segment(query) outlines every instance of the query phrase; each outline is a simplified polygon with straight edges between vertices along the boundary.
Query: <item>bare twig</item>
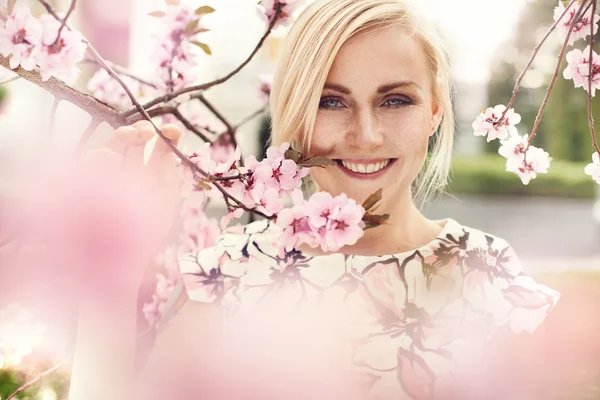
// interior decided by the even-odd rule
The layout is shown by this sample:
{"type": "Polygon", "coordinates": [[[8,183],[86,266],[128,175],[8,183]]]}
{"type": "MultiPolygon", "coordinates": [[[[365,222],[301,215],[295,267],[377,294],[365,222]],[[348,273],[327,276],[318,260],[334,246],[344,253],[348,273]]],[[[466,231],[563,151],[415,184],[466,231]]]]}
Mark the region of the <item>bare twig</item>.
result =
{"type": "Polygon", "coordinates": [[[593,68],[593,56],[594,34],[594,17],[596,10],[596,1],[594,0],[592,2],[592,16],[590,26],[590,31],[589,56],[588,60],[589,64],[588,85],[588,123],[592,140],[593,145],[595,149],[600,157],[600,150],[597,139],[594,127],[594,122],[592,104],[592,89],[594,73],[593,68]]]}
{"type": "Polygon", "coordinates": [[[70,358],[69,356],[62,361],[56,365],[43,372],[30,381],[26,383],[20,387],[14,392],[7,397],[6,400],[10,400],[16,397],[16,396],[35,384],[45,377],[55,372],[61,368],[70,358]]]}
{"type": "Polygon", "coordinates": [[[545,35],[539,43],[535,46],[534,51],[526,66],[518,78],[515,84],[513,91],[512,96],[504,111],[496,124],[502,123],[506,114],[511,107],[514,103],[523,78],[530,68],[533,62],[539,51],[547,39],[566,15],[570,9],[578,0],[572,0],[565,9],[562,15],[555,22],[549,29],[545,35]]]}
{"type": "MultiPolygon", "coordinates": [[[[42,80],[39,72],[34,71],[27,71],[20,67],[12,71],[20,76],[66,101],[71,102],[94,117],[105,121],[114,127],[122,125],[124,121],[119,111],[103,103],[91,96],[81,92],[67,85],[63,82],[53,77],[46,81],[42,80]]],[[[0,65],[10,70],[9,61],[7,57],[0,56],[0,65]]]]}
{"type": "Polygon", "coordinates": [[[173,111],[170,113],[179,120],[186,128],[194,133],[199,137],[206,142],[212,143],[212,140],[205,135],[195,126],[186,118],[185,118],[177,108],[173,108],[173,111]]]}
{"type": "Polygon", "coordinates": [[[234,129],[230,123],[228,121],[223,115],[223,114],[218,111],[203,95],[196,96],[196,98],[202,102],[208,109],[214,115],[224,124],[227,130],[227,132],[231,133],[235,130],[234,129]]]}
{"type": "MultiPolygon", "coordinates": [[[[223,77],[207,83],[202,84],[181,89],[159,97],[143,105],[143,109],[148,109],[163,102],[167,102],[183,94],[196,91],[201,91],[225,82],[235,75],[247,65],[252,59],[261,47],[266,39],[270,34],[276,23],[280,15],[282,5],[279,3],[275,14],[265,33],[261,38],[258,44],[245,61],[227,75],[223,77]]],[[[124,114],[128,117],[137,112],[135,107],[124,114]]]]}
{"type": "Polygon", "coordinates": [[[61,100],[59,97],[55,97],[51,111],[50,115],[49,128],[49,137],[51,138],[53,135],[54,126],[56,117],[57,109],[61,100]]]}
{"type": "Polygon", "coordinates": [[[0,86],[1,85],[7,84],[22,78],[22,77],[18,75],[14,77],[2,82],[0,82],[0,86]]]}
{"type": "Polygon", "coordinates": [[[57,34],[57,36],[54,42],[50,47],[52,47],[56,45],[60,39],[60,36],[63,30],[68,19],[75,8],[76,2],[76,0],[71,0],[71,3],[67,13],[65,17],[62,22],[57,34]]]}
{"type": "Polygon", "coordinates": [[[597,0],[594,0],[585,8],[587,0],[584,0],[579,8],[572,21],[568,32],[563,43],[563,45],[559,55],[557,65],[553,75],[546,91],[546,93],[541,106],[536,117],[530,136],[528,139],[528,148],[536,134],[540,122],[552,90],[559,73],[566,50],[568,46],[569,39],[574,28],[581,15],[585,14],[589,8],[597,0]]]}
{"type": "Polygon", "coordinates": [[[234,126],[233,127],[236,132],[242,125],[243,125],[247,123],[253,119],[265,113],[268,109],[267,107],[263,107],[246,117],[236,125],[234,126]]]}
{"type": "Polygon", "coordinates": [[[98,119],[93,118],[88,126],[84,132],[79,142],[77,147],[78,151],[82,149],[93,134],[102,121],[98,119]]]}
{"type": "MultiPolygon", "coordinates": [[[[155,89],[157,89],[156,85],[132,74],[122,67],[116,64],[112,63],[107,60],[104,61],[120,75],[126,76],[142,84],[146,85],[155,89]]],[[[99,65],[97,61],[86,57],[83,61],[90,63],[95,63],[93,64],[99,65]]]]}

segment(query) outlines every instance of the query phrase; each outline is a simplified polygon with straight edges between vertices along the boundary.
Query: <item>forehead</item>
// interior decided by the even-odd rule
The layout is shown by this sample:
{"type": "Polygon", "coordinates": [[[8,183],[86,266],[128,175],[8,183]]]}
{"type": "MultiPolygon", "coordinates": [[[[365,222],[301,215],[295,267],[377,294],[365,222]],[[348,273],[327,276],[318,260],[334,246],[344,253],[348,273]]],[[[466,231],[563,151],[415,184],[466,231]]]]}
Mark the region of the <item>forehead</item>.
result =
{"type": "Polygon", "coordinates": [[[424,50],[418,39],[401,26],[396,25],[365,32],[351,38],[342,46],[335,59],[328,75],[328,82],[349,86],[356,85],[369,85],[377,86],[381,84],[398,81],[411,80],[418,84],[424,91],[430,88],[430,74],[424,50]]]}

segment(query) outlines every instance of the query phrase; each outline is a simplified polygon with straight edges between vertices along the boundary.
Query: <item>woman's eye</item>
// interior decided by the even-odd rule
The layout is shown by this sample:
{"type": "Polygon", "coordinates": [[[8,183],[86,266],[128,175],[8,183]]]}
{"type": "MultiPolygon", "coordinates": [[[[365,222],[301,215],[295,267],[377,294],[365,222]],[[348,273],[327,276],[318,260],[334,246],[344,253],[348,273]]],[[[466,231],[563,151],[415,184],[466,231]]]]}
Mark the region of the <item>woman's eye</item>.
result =
{"type": "Polygon", "coordinates": [[[343,105],[338,99],[334,98],[329,98],[325,97],[327,98],[322,98],[319,104],[319,108],[326,109],[336,109],[343,108],[343,105]]]}
{"type": "Polygon", "coordinates": [[[388,99],[385,103],[387,107],[392,108],[397,108],[412,104],[412,102],[409,98],[405,97],[401,97],[395,96],[397,97],[392,97],[388,99]]]}

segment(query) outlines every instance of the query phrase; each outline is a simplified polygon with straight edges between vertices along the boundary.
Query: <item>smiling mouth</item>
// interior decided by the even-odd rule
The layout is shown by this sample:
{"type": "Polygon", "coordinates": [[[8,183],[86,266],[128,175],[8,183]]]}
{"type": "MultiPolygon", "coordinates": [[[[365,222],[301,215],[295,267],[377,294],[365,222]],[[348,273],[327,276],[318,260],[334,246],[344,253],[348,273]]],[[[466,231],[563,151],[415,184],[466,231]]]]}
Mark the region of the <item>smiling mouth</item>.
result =
{"type": "Polygon", "coordinates": [[[397,159],[392,158],[388,159],[383,159],[375,161],[356,161],[337,159],[335,160],[342,169],[352,174],[359,174],[363,176],[369,176],[377,174],[387,169],[397,159]]]}

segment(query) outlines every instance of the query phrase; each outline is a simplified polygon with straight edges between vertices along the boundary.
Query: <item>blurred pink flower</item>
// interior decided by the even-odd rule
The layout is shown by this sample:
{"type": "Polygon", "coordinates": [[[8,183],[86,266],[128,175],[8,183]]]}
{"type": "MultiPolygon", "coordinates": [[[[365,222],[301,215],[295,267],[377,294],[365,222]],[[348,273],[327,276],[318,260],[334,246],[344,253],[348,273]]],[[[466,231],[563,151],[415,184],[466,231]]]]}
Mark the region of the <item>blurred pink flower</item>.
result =
{"type": "Polygon", "coordinates": [[[489,142],[497,138],[501,140],[507,139],[509,135],[517,135],[517,130],[515,126],[521,121],[521,116],[513,111],[515,109],[511,109],[506,112],[503,122],[498,125],[498,122],[505,109],[506,111],[506,106],[502,105],[498,105],[494,107],[489,107],[486,111],[481,113],[472,124],[472,127],[476,136],[487,136],[487,141],[489,142]]]}
{"type": "MultiPolygon", "coordinates": [[[[589,92],[589,54],[590,48],[588,45],[583,52],[579,49],[575,49],[566,54],[566,58],[568,62],[568,65],[563,72],[563,77],[566,79],[572,79],[576,88],[582,87],[589,92]]],[[[595,96],[596,89],[600,88],[600,57],[596,52],[592,52],[592,89],[591,96],[595,96]]]]}
{"type": "MultiPolygon", "coordinates": [[[[592,9],[590,8],[576,23],[569,38],[568,44],[573,45],[576,40],[586,38],[590,33],[590,25],[592,22],[592,9]]],[[[581,5],[577,3],[570,8],[568,12],[563,18],[558,26],[565,37],[569,30],[576,12],[581,5]]],[[[558,5],[554,10],[554,20],[557,21],[564,12],[566,7],[561,0],[559,0],[558,5]]],[[[598,22],[600,18],[599,14],[593,14],[593,34],[595,35],[598,30],[598,22]]]]}
{"type": "Polygon", "coordinates": [[[262,102],[266,103],[270,102],[269,101],[273,80],[273,75],[261,74],[259,77],[260,84],[258,92],[260,98],[262,102]]]}
{"type": "Polygon", "coordinates": [[[52,76],[72,84],[77,78],[80,71],[77,67],[77,63],[83,60],[87,46],[83,41],[83,36],[78,32],[74,30],[70,30],[66,28],[62,29],[60,38],[56,44],[55,43],[58,31],[61,25],[54,17],[47,14],[41,16],[40,20],[43,27],[43,34],[41,44],[41,49],[37,56],[37,64],[39,65],[42,78],[45,82],[52,76]]]}
{"type": "Polygon", "coordinates": [[[600,183],[600,155],[596,152],[594,152],[592,156],[592,163],[588,164],[585,168],[585,172],[586,174],[591,176],[599,185],[600,183]]]}
{"type": "Polygon", "coordinates": [[[11,14],[3,25],[0,25],[0,54],[6,57],[10,56],[10,60],[9,64],[11,69],[15,69],[19,66],[26,70],[31,71],[36,67],[37,56],[40,50],[40,45],[42,38],[43,30],[41,22],[32,16],[28,7],[20,6],[11,14]]]}
{"type": "Polygon", "coordinates": [[[291,22],[293,13],[301,6],[304,0],[262,0],[257,7],[258,15],[268,24],[270,24],[274,17],[278,6],[281,5],[281,11],[279,15],[275,26],[288,26],[291,22]]]}

